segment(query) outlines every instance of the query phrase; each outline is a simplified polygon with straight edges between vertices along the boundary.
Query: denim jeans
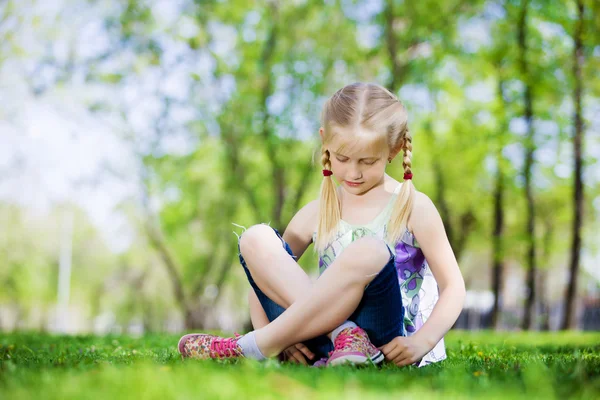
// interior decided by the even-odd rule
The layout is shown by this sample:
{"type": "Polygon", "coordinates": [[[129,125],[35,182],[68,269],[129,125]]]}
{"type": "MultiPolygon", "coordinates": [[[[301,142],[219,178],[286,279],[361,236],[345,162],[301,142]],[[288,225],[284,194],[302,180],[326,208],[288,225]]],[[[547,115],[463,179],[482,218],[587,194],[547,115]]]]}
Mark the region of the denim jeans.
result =
{"type": "MultiPolygon", "coordinates": [[[[397,336],[405,336],[403,321],[404,315],[398,278],[394,262],[394,255],[390,250],[390,257],[387,263],[379,273],[366,287],[361,300],[357,308],[348,318],[367,332],[372,343],[378,347],[388,343],[397,336]]],[[[269,320],[273,321],[286,310],[264,294],[254,281],[243,257],[240,251],[239,258],[250,284],[254,290],[269,320]]],[[[322,335],[304,342],[304,344],[316,355],[315,360],[327,356],[329,352],[333,350],[333,344],[326,335],[322,335]]],[[[283,239],[278,231],[274,229],[283,246],[291,257],[296,260],[289,245],[283,239]]]]}

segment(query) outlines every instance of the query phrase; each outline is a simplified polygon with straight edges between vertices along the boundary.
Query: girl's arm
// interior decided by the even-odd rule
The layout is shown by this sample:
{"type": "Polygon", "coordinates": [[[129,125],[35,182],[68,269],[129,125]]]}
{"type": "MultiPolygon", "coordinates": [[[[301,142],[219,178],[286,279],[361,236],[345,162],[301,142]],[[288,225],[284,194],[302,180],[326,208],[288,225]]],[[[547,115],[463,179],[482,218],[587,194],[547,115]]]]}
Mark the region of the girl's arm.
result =
{"type": "Polygon", "coordinates": [[[417,192],[413,210],[409,222],[409,229],[411,229],[421,248],[438,285],[440,292],[439,300],[434,307],[430,316],[423,326],[413,335],[414,338],[423,341],[431,349],[439,342],[456,321],[464,305],[465,293],[465,284],[454,254],[447,237],[442,220],[434,204],[425,194],[417,192]]]}
{"type": "Polygon", "coordinates": [[[317,222],[318,208],[319,203],[317,199],[304,206],[301,210],[297,212],[288,225],[282,237],[290,246],[294,255],[298,261],[312,242],[312,236],[316,229],[317,222]]]}

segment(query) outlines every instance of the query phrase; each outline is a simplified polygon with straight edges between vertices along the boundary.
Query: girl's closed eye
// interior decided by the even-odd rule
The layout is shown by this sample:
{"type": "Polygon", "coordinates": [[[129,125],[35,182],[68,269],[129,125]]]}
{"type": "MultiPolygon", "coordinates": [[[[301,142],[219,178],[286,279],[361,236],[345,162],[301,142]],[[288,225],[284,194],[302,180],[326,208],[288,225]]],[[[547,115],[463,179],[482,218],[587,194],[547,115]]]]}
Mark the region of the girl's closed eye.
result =
{"type": "Polygon", "coordinates": [[[343,163],[348,161],[348,158],[344,158],[342,157],[336,156],[337,161],[343,163]]]}

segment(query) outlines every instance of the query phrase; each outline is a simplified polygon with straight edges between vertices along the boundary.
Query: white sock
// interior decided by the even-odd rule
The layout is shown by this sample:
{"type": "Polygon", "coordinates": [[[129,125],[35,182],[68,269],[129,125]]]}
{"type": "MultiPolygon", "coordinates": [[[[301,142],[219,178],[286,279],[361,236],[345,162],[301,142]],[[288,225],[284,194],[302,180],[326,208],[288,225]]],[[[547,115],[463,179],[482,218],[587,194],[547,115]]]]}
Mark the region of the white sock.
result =
{"type": "Polygon", "coordinates": [[[259,360],[265,360],[266,358],[262,353],[258,347],[256,343],[255,334],[255,330],[241,337],[237,342],[243,351],[245,357],[254,359],[259,360]]]}
{"type": "Polygon", "coordinates": [[[354,328],[358,326],[353,322],[351,321],[346,321],[332,331],[331,338],[332,342],[336,343],[335,342],[335,340],[339,333],[343,330],[347,328],[354,328]]]}

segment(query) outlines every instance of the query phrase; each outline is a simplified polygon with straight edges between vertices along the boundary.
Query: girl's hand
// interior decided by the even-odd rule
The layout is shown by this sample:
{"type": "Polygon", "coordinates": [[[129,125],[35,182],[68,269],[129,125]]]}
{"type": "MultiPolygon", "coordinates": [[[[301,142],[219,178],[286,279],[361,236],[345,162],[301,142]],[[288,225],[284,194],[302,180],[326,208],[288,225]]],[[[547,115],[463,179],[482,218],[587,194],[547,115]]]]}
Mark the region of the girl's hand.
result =
{"type": "Polygon", "coordinates": [[[398,336],[387,344],[379,348],[385,356],[385,359],[401,367],[413,364],[421,360],[424,355],[428,353],[431,349],[426,343],[413,336],[409,337],[398,336]]]}
{"type": "Polygon", "coordinates": [[[299,364],[308,365],[306,358],[312,359],[316,356],[303,344],[299,343],[291,346],[283,351],[284,356],[284,360],[293,363],[299,364]]]}

